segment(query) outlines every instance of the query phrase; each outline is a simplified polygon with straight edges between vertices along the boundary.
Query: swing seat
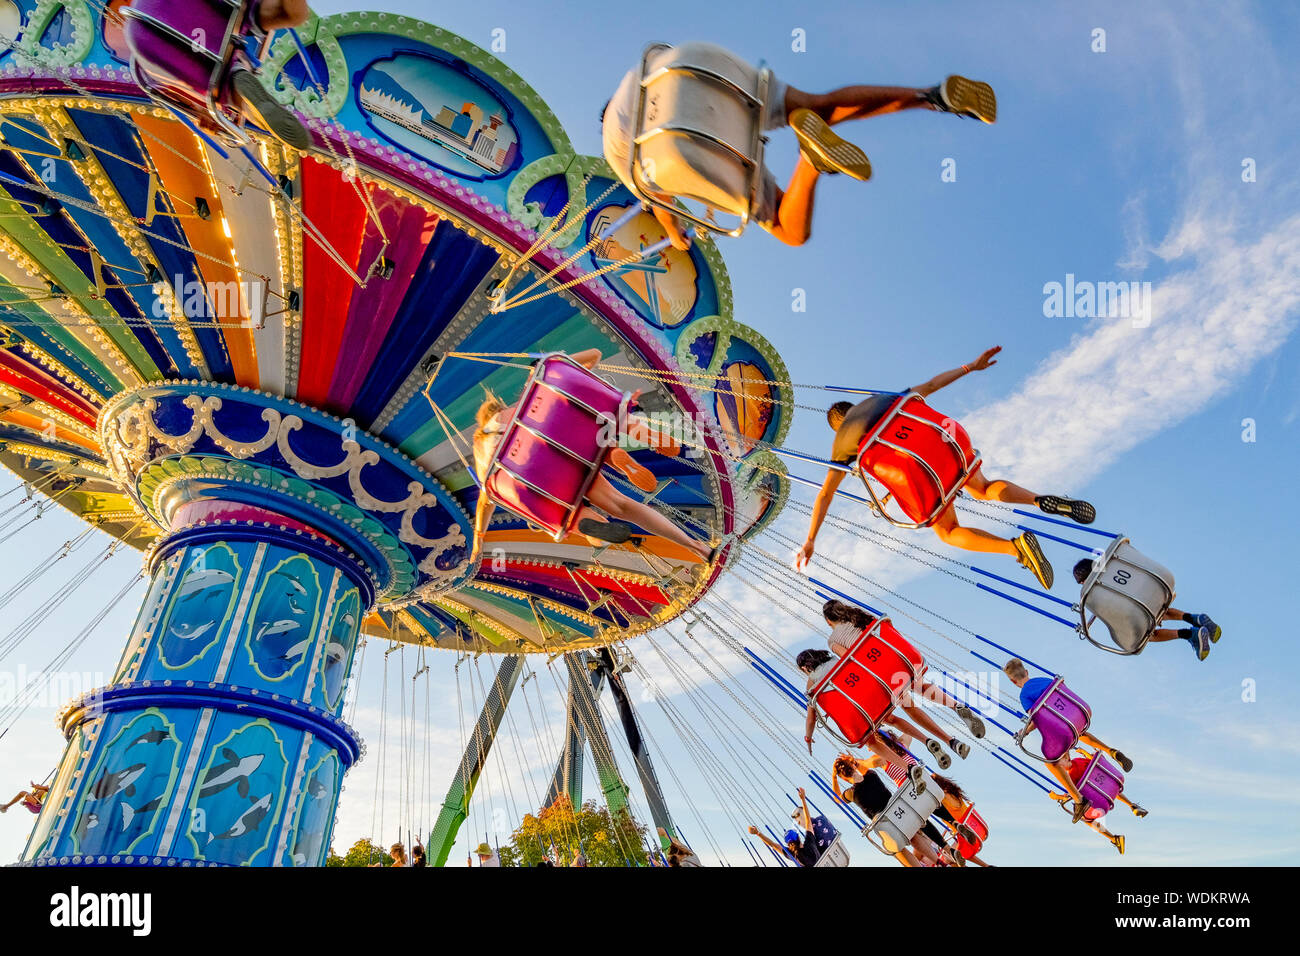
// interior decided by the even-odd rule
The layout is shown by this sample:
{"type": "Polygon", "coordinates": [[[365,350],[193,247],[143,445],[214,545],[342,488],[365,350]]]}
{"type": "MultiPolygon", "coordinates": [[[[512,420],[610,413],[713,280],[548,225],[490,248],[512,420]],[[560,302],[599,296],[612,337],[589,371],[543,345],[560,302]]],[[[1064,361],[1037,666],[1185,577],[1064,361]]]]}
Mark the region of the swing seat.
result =
{"type": "Polygon", "coordinates": [[[1053,680],[1048,689],[1030,709],[1021,730],[1016,736],[1019,747],[1029,757],[1051,763],[1070,752],[1090,726],[1091,712],[1089,705],[1063,684],[1063,678],[1058,676],[1053,680]],[[1026,748],[1024,740],[1032,726],[1040,732],[1039,755],[1026,748]]]}
{"type": "Polygon", "coordinates": [[[849,852],[844,845],[839,833],[837,832],[829,845],[823,850],[814,867],[836,868],[849,866],[850,860],[849,852]]]}
{"type": "Polygon", "coordinates": [[[543,529],[558,542],[571,533],[583,505],[583,500],[616,442],[620,422],[625,421],[631,397],[564,354],[553,353],[537,362],[527,382],[512,418],[502,434],[484,481],[484,490],[496,504],[543,529]]]}
{"type": "Polygon", "coordinates": [[[763,123],[771,75],[767,69],[757,69],[723,48],[707,43],[689,43],[674,47],[655,43],[645,50],[641,63],[629,166],[620,176],[640,199],[715,233],[740,236],[753,214],[763,176],[763,123]],[[730,230],[652,195],[662,193],[697,202],[740,220],[730,230]]]}
{"type": "Polygon", "coordinates": [[[202,128],[237,146],[248,141],[243,131],[243,115],[229,83],[232,64],[237,50],[244,49],[255,59],[261,58],[271,37],[257,26],[255,13],[259,0],[136,0],[122,8],[125,38],[131,51],[131,69],[138,84],[155,101],[188,117],[202,128]]]}
{"type": "Polygon", "coordinates": [[[912,529],[930,527],[948,507],[981,464],[980,456],[972,447],[969,436],[960,424],[935,411],[918,394],[910,393],[899,397],[875,426],[860,442],[855,470],[863,481],[875,511],[896,527],[912,529]],[[891,497],[897,507],[893,512],[886,507],[891,497]],[[885,489],[883,497],[877,490],[877,484],[885,489]]]}
{"type": "Polygon", "coordinates": [[[1101,753],[1097,752],[1093,754],[1076,785],[1084,801],[1088,808],[1101,810],[1103,815],[1112,809],[1124,786],[1124,777],[1122,771],[1113,764],[1101,753]]]}
{"type": "Polygon", "coordinates": [[[861,747],[897,705],[904,691],[924,674],[926,665],[923,655],[900,635],[886,616],[866,628],[848,651],[813,688],[810,695],[817,706],[838,729],[837,738],[850,746],[861,747]]]}
{"type": "Polygon", "coordinates": [[[892,856],[907,848],[929,818],[941,805],[941,790],[936,786],[928,786],[922,794],[918,794],[910,784],[899,788],[880,812],[863,831],[869,842],[883,853],[892,856]]]}
{"type": "Polygon", "coordinates": [[[973,804],[968,804],[963,814],[958,818],[957,823],[966,825],[978,838],[973,842],[969,841],[959,834],[957,836],[957,849],[962,858],[968,860],[978,854],[988,836],[989,831],[987,824],[979,813],[975,809],[973,804]]]}
{"type": "Polygon", "coordinates": [[[1127,538],[1115,538],[1084,581],[1080,602],[1075,608],[1081,615],[1077,629],[1081,636],[1100,649],[1123,656],[1137,655],[1144,649],[1175,598],[1174,578],[1170,571],[1135,549],[1127,538]],[[1098,618],[1109,629],[1111,642],[1102,642],[1090,630],[1098,618]]]}

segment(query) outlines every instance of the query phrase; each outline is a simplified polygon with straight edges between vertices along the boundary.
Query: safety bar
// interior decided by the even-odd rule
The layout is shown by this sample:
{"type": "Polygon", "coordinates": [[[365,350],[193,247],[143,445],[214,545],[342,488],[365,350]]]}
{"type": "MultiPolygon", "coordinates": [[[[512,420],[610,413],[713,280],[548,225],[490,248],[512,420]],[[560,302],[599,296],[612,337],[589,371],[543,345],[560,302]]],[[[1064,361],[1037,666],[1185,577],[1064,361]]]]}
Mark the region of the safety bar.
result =
{"type": "Polygon", "coordinates": [[[820,698],[823,693],[838,693],[851,703],[867,722],[870,731],[859,741],[850,741],[831,727],[830,721],[818,720],[833,737],[850,747],[860,747],[866,739],[878,731],[879,725],[862,707],[857,701],[830,683],[838,672],[851,661],[858,664],[884,689],[891,701],[890,711],[897,705],[900,695],[899,691],[891,687],[879,676],[855,656],[857,649],[865,640],[874,637],[891,650],[906,663],[909,673],[908,687],[916,681],[917,673],[907,656],[880,634],[882,625],[891,619],[880,616],[863,632],[848,653],[841,657],[827,674],[812,691],[809,696],[820,710],[820,698]]]}
{"type": "Polygon", "coordinates": [[[947,430],[934,422],[903,410],[907,401],[914,397],[925,399],[913,390],[902,395],[861,444],[855,468],[872,500],[871,509],[893,526],[906,529],[918,529],[928,527],[945,511],[960,492],[970,477],[982,464],[981,456],[976,452],[973,461],[967,465],[963,448],[947,430]],[[939,494],[941,500],[922,522],[907,522],[892,516],[885,510],[892,493],[887,494],[883,500],[877,494],[866,471],[862,467],[862,454],[874,444],[879,444],[912,458],[924,468],[939,494]],[[962,467],[960,478],[951,489],[946,488],[931,465],[913,451],[879,437],[900,416],[936,430],[947,443],[951,445],[962,467]]]}
{"type": "MultiPolygon", "coordinates": [[[[594,461],[586,458],[561,443],[550,438],[521,420],[524,410],[522,395],[527,394],[535,384],[546,388],[591,415],[598,422],[609,421],[609,414],[598,411],[565,390],[543,379],[545,363],[551,359],[559,359],[588,374],[595,374],[563,352],[544,353],[537,361],[521,393],[521,400],[516,403],[510,421],[502,431],[491,461],[486,471],[483,484],[486,494],[491,476],[498,469],[527,488],[564,508],[564,520],[550,535],[558,543],[570,532],[575,518],[608,453],[609,448],[602,448],[594,461]],[[508,439],[517,427],[539,439],[549,446],[584,465],[587,469],[574,502],[563,501],[519,475],[502,459],[508,447],[508,439]]],[[[535,520],[494,496],[493,500],[497,505],[530,522],[535,520]]],[[[619,409],[625,413],[631,402],[631,394],[624,390],[619,409]]]]}
{"type": "MultiPolygon", "coordinates": [[[[1022,726],[1013,738],[1022,752],[1027,756],[1042,763],[1054,763],[1040,754],[1036,754],[1027,749],[1024,741],[1033,724],[1034,718],[1043,708],[1052,694],[1060,690],[1082,709],[1091,714],[1091,708],[1063,683],[1063,677],[1056,675],[1046,690],[1029,710],[1022,726]]],[[[1073,748],[1090,725],[1090,717],[1083,727],[1078,727],[1070,720],[1061,715],[1055,715],[1070,727],[1074,735],[1074,739],[1067,751],[1073,748]]]]}
{"type": "Polygon", "coordinates": [[[770,86],[771,72],[764,67],[760,71],[757,97],[722,74],[707,68],[678,64],[661,67],[648,76],[649,58],[657,51],[671,48],[668,44],[656,43],[646,47],[642,56],[627,173],[633,191],[641,201],[717,234],[737,237],[743,233],[756,202],[761,179],[764,138],[762,134],[762,117],[770,86]],[[714,148],[734,154],[748,169],[748,202],[737,226],[729,230],[653,194],[641,178],[641,146],[650,139],[662,135],[681,135],[702,140],[714,148]],[[661,126],[642,132],[645,119],[646,93],[648,85],[668,73],[684,73],[694,75],[718,84],[741,98],[754,115],[748,153],[708,132],[685,126],[661,126]]]}
{"type": "Polygon", "coordinates": [[[1116,646],[1111,642],[1101,642],[1091,634],[1091,625],[1095,623],[1096,614],[1090,618],[1086,606],[1087,600],[1094,589],[1099,587],[1120,594],[1125,593],[1101,581],[1109,562],[1115,557],[1119,547],[1131,540],[1126,537],[1115,537],[1098,560],[1085,586],[1078,604],[1073,607],[1080,614],[1080,623],[1074,627],[1081,637],[1099,649],[1120,656],[1136,656],[1144,650],[1165,613],[1172,604],[1175,596],[1163,579],[1153,574],[1160,582],[1166,596],[1159,610],[1155,615],[1144,605],[1125,594],[1126,598],[1142,609],[1149,622],[1145,634],[1134,650],[1129,651],[1116,646]]]}

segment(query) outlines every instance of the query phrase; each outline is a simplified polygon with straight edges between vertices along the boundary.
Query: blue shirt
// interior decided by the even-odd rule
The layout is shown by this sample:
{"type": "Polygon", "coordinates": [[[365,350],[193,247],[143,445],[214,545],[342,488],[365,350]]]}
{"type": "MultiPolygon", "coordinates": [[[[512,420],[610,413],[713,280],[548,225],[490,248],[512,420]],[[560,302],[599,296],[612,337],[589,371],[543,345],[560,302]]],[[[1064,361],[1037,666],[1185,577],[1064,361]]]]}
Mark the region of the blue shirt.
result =
{"type": "Polygon", "coordinates": [[[1027,713],[1045,692],[1052,683],[1052,678],[1040,677],[1027,680],[1020,690],[1020,701],[1023,708],[1027,713]]]}

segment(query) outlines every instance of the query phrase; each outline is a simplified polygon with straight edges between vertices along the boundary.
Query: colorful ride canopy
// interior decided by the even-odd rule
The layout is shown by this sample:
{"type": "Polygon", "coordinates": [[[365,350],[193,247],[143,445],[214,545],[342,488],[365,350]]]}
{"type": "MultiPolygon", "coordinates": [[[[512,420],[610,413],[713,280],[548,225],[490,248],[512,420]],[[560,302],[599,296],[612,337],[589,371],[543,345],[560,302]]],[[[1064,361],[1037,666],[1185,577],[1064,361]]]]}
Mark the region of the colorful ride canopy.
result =
{"type": "Polygon", "coordinates": [[[119,1],[0,0],[0,34],[9,23],[15,38],[0,42],[0,461],[57,503],[139,548],[190,521],[269,504],[277,514],[329,515],[363,561],[384,566],[367,632],[456,649],[551,652],[603,643],[656,626],[689,606],[720,574],[728,551],[712,567],[658,537],[597,551],[581,538],[558,543],[502,510],[491,523],[479,568],[469,567],[467,540],[479,490],[465,463],[476,410],[488,389],[512,402],[526,379],[530,353],[600,349],[612,382],[640,395],[642,413],[676,430],[692,422],[700,450],[674,458],[630,448],[660,482],[654,500],[704,535],[744,537],[775,516],[787,493],[783,468],[764,446],[780,442],[790,422],[787,370],[765,339],[733,319],[729,279],[713,245],[663,252],[590,276],[665,237],[600,159],[576,155],[554,115],[528,85],[488,53],[438,27],[383,12],[314,17],[294,37],[279,33],[263,62],[263,82],[308,122],[315,146],[304,155],[253,129],[246,154],[208,141],[144,93],[131,78],[119,1]],[[492,312],[490,295],[514,265],[508,309],[492,312]]]}

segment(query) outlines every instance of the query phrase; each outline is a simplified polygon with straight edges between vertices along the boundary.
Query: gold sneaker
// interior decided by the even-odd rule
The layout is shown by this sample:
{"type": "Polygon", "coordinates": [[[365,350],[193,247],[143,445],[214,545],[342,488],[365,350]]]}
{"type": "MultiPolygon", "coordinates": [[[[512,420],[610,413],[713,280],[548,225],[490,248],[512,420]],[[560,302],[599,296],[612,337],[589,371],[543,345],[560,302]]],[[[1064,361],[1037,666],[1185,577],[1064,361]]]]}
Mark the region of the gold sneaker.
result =
{"type": "Polygon", "coordinates": [[[951,75],[945,79],[939,88],[939,98],[943,110],[959,114],[970,116],[988,124],[995,124],[997,116],[997,104],[995,92],[989,83],[977,81],[958,75],[951,75]]]}
{"type": "Polygon", "coordinates": [[[1027,531],[1012,541],[1018,553],[1020,563],[1031,571],[1045,590],[1050,590],[1054,581],[1054,573],[1051,565],[1046,558],[1036,537],[1032,532],[1027,531]]]}
{"type": "Polygon", "coordinates": [[[869,180],[871,173],[871,163],[862,149],[838,136],[824,119],[810,109],[800,108],[790,113],[790,124],[799,142],[801,151],[819,172],[842,173],[861,181],[869,180]]]}

